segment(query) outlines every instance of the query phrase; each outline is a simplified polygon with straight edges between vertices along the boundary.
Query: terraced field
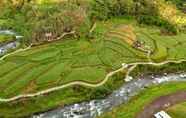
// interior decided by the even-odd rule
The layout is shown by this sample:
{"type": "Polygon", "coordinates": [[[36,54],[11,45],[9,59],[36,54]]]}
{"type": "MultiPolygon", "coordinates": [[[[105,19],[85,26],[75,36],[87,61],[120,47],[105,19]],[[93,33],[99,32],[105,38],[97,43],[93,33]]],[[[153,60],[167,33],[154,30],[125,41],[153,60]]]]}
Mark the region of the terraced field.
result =
{"type": "Polygon", "coordinates": [[[151,57],[152,61],[159,62],[166,60],[178,60],[185,59],[186,55],[185,50],[186,52],[186,49],[184,48],[186,45],[186,34],[180,34],[176,36],[164,36],[160,35],[157,31],[151,31],[149,28],[149,31],[145,31],[148,29],[137,29],[140,40],[144,41],[150,47],[151,47],[152,52],[153,52],[150,57],[151,57]]]}
{"type": "Polygon", "coordinates": [[[14,54],[8,57],[1,61],[0,69],[2,70],[0,74],[1,77],[0,80],[1,81],[0,86],[1,90],[0,95],[2,97],[9,97],[14,96],[19,94],[23,94],[37,91],[61,85],[68,82],[76,80],[89,82],[94,83],[101,81],[105,77],[106,73],[106,66],[103,65],[99,58],[97,54],[97,49],[92,46],[89,42],[85,41],[75,41],[68,41],[61,43],[54,43],[49,45],[45,45],[37,47],[34,47],[26,51],[14,54]]]}
{"type": "MultiPolygon", "coordinates": [[[[0,73],[0,97],[5,98],[12,97],[21,94],[33,93],[50,88],[66,84],[75,81],[83,81],[89,83],[98,83],[103,80],[108,73],[121,67],[121,63],[147,62],[149,61],[147,53],[140,50],[132,46],[130,42],[124,41],[120,38],[124,37],[123,38],[131,40],[130,36],[134,37],[133,35],[131,36],[130,33],[119,31],[117,35],[116,29],[114,33],[112,30],[108,33],[111,35],[106,36],[104,35],[102,39],[91,42],[85,39],[79,40],[72,40],[70,39],[65,41],[52,43],[34,47],[26,51],[16,53],[9,56],[0,61],[1,66],[0,67],[1,72],[0,73]]],[[[185,50],[186,42],[185,33],[178,36],[161,36],[157,34],[156,30],[152,31],[146,31],[147,29],[136,27],[135,31],[137,35],[136,40],[144,41],[144,45],[149,47],[151,51],[150,57],[152,61],[159,62],[167,60],[177,60],[184,59],[186,56],[185,50]]]]}
{"type": "Polygon", "coordinates": [[[2,60],[0,62],[1,63],[0,70],[2,70],[0,73],[0,97],[5,98],[12,97],[21,94],[33,93],[50,88],[66,84],[75,81],[83,81],[89,83],[98,83],[103,80],[108,73],[121,67],[121,63],[129,63],[139,61],[144,61],[148,59],[145,54],[133,48],[126,43],[119,40],[112,41],[112,39],[108,40],[101,39],[97,41],[93,42],[89,42],[88,40],[84,39],[78,41],[69,39],[65,41],[48,44],[31,48],[31,49],[21,52],[16,53],[8,56],[2,60]]]}
{"type": "MultiPolygon", "coordinates": [[[[140,41],[144,42],[143,46],[148,48],[151,52],[150,54],[139,49],[135,47],[129,42],[127,41],[127,37],[131,38],[130,35],[124,35],[127,33],[121,31],[115,36],[106,36],[106,32],[112,32],[115,28],[127,23],[122,19],[118,19],[116,24],[114,20],[103,23],[98,23],[95,33],[97,33],[95,39],[90,40],[84,39],[76,40],[72,39],[68,39],[63,41],[59,41],[48,44],[32,47],[28,50],[15,53],[11,54],[0,60],[0,98],[10,98],[18,95],[34,93],[44,90],[63,85],[73,82],[84,82],[88,83],[95,84],[99,83],[104,80],[108,73],[121,68],[121,63],[127,63],[127,64],[139,62],[160,62],[168,60],[176,60],[185,59],[186,55],[185,51],[186,41],[186,34],[182,34],[175,36],[161,36],[158,29],[143,28],[134,25],[134,34],[136,34],[136,40],[132,41],[140,41]]],[[[59,97],[48,105],[50,108],[60,104],[65,99],[64,97],[68,98],[68,102],[65,103],[70,103],[76,98],[70,99],[69,95],[70,96],[74,96],[78,93],[69,92],[66,97],[67,92],[62,89],[59,93],[64,93],[63,100],[59,97]]],[[[43,96],[39,96],[39,98],[34,98],[34,101],[42,101],[41,108],[35,109],[30,112],[37,112],[47,108],[48,109],[47,105],[45,105],[42,100],[43,96]]],[[[55,92],[45,97],[45,103],[54,96],[59,95],[55,92]]],[[[0,107],[0,111],[3,113],[7,108],[6,103],[3,103],[2,107],[0,107]]],[[[32,103],[33,108],[34,105],[39,106],[37,102],[32,103]]],[[[9,110],[9,114],[14,114],[14,111],[9,110]]],[[[30,107],[28,102],[24,106],[30,107]]],[[[20,112],[23,110],[21,106],[20,112]]]]}

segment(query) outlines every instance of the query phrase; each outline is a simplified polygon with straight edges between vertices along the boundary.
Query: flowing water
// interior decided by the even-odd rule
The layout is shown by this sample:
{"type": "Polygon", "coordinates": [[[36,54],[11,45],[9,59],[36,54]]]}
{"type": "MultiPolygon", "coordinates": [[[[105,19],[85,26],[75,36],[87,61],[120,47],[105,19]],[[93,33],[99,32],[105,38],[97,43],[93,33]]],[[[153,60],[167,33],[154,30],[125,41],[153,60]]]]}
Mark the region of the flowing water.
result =
{"type": "Polygon", "coordinates": [[[127,103],[131,98],[132,97],[136,95],[141,91],[146,88],[152,85],[157,85],[165,82],[174,81],[186,81],[186,73],[181,73],[183,74],[173,74],[165,75],[160,77],[150,76],[143,78],[132,80],[131,82],[125,83],[122,87],[117,90],[116,90],[110,95],[104,99],[98,100],[93,100],[88,102],[84,102],[71,105],[62,108],[58,108],[45,113],[40,113],[42,114],[32,116],[32,118],[95,118],[105,112],[109,111],[115,107],[124,103],[127,103]]]}
{"type": "Polygon", "coordinates": [[[13,31],[9,30],[0,30],[0,34],[15,35],[16,39],[19,39],[23,37],[24,36],[18,35],[13,31]]]}
{"type": "Polygon", "coordinates": [[[5,54],[10,50],[12,49],[16,49],[20,44],[20,41],[19,43],[18,39],[21,39],[23,36],[18,35],[14,32],[10,30],[0,30],[0,36],[2,34],[11,35],[15,35],[15,36],[17,40],[10,42],[5,44],[0,44],[0,56],[4,55],[5,54]]]}

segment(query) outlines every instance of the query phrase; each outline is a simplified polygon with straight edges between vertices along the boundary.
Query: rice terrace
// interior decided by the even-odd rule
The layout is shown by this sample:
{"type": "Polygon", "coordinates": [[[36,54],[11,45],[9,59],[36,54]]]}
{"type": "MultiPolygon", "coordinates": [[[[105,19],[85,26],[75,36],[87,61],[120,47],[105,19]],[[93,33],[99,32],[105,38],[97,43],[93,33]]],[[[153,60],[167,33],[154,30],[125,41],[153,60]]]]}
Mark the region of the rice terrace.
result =
{"type": "Polygon", "coordinates": [[[172,118],[183,118],[186,113],[185,108],[186,98],[179,98],[178,93],[185,94],[186,87],[186,1],[182,0],[58,0],[2,0],[0,3],[0,66],[0,118],[21,118],[25,117],[38,118],[98,118],[143,118],[156,118],[155,114],[161,111],[165,111],[172,118]],[[178,97],[174,102],[169,98],[172,94],[178,97]],[[158,102],[165,100],[166,107],[158,102]],[[147,116],[146,111],[151,111],[147,116]],[[113,99],[115,95],[119,99],[113,99]],[[137,85],[140,89],[135,88],[137,85]]]}

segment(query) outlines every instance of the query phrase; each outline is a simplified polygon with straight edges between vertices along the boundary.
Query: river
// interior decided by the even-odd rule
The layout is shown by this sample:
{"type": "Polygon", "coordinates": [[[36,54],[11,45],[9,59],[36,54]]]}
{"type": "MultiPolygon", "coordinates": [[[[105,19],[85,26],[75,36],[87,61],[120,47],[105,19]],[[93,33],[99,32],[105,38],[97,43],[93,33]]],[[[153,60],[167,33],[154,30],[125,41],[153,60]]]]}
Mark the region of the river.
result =
{"type": "Polygon", "coordinates": [[[0,30],[0,36],[2,34],[11,35],[15,35],[15,36],[17,40],[7,43],[3,44],[0,44],[0,56],[1,56],[7,53],[9,50],[14,49],[15,49],[20,46],[20,43],[18,39],[22,39],[20,38],[24,37],[19,35],[13,31],[9,30],[0,30]]]}
{"type": "Polygon", "coordinates": [[[71,105],[63,107],[64,108],[58,108],[47,112],[32,116],[32,118],[95,118],[105,112],[109,111],[115,107],[127,102],[134,96],[138,94],[139,94],[139,92],[146,88],[147,88],[152,85],[156,85],[161,84],[166,82],[175,81],[186,81],[186,73],[182,73],[180,74],[166,74],[160,77],[161,76],[148,76],[144,78],[142,78],[136,79],[126,83],[121,87],[117,90],[113,91],[113,93],[104,99],[98,100],[92,100],[88,102],[84,102],[71,105]]]}

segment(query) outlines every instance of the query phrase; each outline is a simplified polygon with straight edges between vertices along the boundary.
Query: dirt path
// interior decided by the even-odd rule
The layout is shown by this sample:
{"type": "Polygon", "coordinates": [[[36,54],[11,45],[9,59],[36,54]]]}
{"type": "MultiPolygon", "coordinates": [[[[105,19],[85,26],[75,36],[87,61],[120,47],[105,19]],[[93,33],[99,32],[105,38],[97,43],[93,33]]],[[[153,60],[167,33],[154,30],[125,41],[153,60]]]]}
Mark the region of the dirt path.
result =
{"type": "Polygon", "coordinates": [[[186,101],[186,91],[183,91],[179,92],[165,96],[160,97],[155,100],[148,105],[144,107],[144,108],[141,112],[137,114],[136,118],[154,118],[153,115],[153,114],[169,107],[182,102],[186,101]]]}
{"type": "MultiPolygon", "coordinates": [[[[169,60],[159,63],[155,63],[150,60],[150,56],[148,53],[148,57],[150,62],[139,62],[127,64],[125,63],[122,64],[122,67],[117,70],[111,72],[107,74],[105,78],[101,82],[96,84],[92,84],[80,81],[76,81],[68,83],[67,84],[55,87],[40,91],[39,91],[35,93],[26,94],[22,94],[9,98],[0,98],[0,102],[9,102],[17,100],[23,98],[27,98],[34,97],[45,94],[49,93],[65,88],[72,86],[77,85],[85,86],[94,88],[99,87],[103,85],[108,81],[110,77],[117,73],[126,69],[128,69],[128,71],[125,77],[126,79],[132,70],[133,71],[137,65],[150,65],[159,66],[170,63],[179,63],[184,62],[186,61],[185,59],[176,61],[174,60],[169,60]]],[[[20,52],[30,49],[31,45],[30,47],[23,49],[18,50],[12,53],[6,55],[1,58],[0,59],[1,60],[2,60],[8,56],[14,54],[18,52],[20,52]]]]}
{"type": "MultiPolygon", "coordinates": [[[[150,65],[159,66],[170,63],[179,63],[186,62],[186,59],[178,60],[167,60],[159,63],[155,63],[151,60],[150,55],[150,50],[147,54],[147,57],[149,61],[147,62],[139,62],[127,64],[125,63],[122,64],[122,67],[117,70],[111,72],[107,74],[103,80],[104,81],[100,81],[102,82],[96,84],[92,84],[80,81],[75,81],[59,86],[58,86],[44,90],[36,92],[37,93],[22,94],[9,98],[1,98],[0,96],[0,102],[9,102],[17,100],[23,98],[27,98],[34,97],[45,94],[53,92],[65,88],[76,85],[85,86],[94,88],[99,87],[103,85],[108,81],[110,77],[117,73],[122,71],[126,69],[128,70],[125,77],[126,79],[129,75],[131,71],[132,72],[134,68],[138,65],[150,65]]],[[[14,52],[8,54],[0,58],[0,60],[2,60],[6,58],[7,56],[12,55],[16,53],[21,52],[27,50],[31,48],[31,46],[28,47],[24,49],[20,49],[14,52]]]]}

